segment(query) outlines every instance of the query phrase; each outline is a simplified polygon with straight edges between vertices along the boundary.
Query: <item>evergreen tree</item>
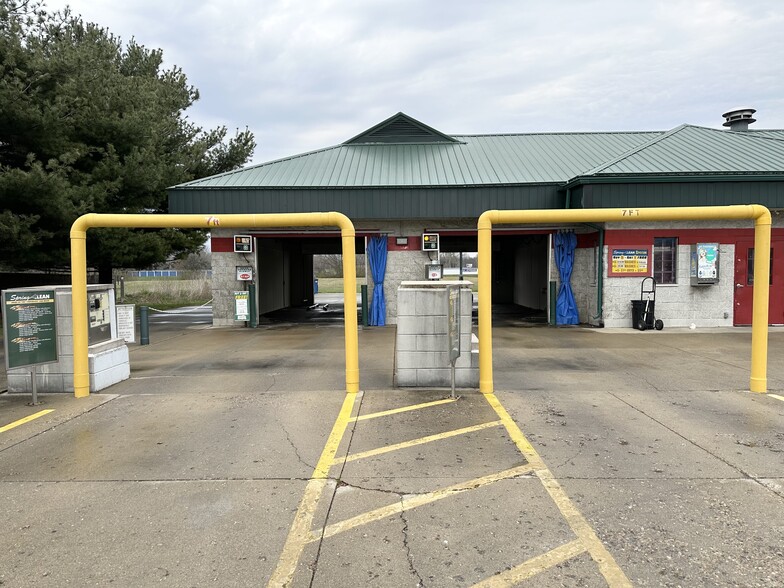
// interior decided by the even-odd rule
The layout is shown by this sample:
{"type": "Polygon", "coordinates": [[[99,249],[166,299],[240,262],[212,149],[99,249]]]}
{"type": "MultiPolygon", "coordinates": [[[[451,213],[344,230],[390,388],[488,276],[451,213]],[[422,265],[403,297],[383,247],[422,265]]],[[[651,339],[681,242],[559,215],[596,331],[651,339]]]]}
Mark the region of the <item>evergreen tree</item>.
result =
{"type": "MultiPolygon", "coordinates": [[[[132,39],[126,44],[107,30],[67,11],[47,13],[41,0],[0,0],[0,233],[0,263],[13,268],[45,268],[69,266],[69,227],[83,213],[166,213],[168,204],[166,187],[234,169],[248,162],[256,145],[252,133],[246,129],[228,140],[226,127],[206,131],[192,124],[184,113],[200,96],[180,68],[164,69],[162,50],[145,48],[132,39]]],[[[101,281],[110,279],[112,267],[144,267],[199,250],[206,232],[197,230],[92,229],[88,233],[88,264],[101,270],[101,281]]]]}

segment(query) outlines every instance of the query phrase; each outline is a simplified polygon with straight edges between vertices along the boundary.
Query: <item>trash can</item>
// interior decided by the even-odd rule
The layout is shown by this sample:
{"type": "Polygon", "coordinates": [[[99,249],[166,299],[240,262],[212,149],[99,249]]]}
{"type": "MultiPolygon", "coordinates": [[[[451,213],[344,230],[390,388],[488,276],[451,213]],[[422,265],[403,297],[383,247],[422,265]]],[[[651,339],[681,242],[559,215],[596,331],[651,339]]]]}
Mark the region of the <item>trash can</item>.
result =
{"type": "Polygon", "coordinates": [[[318,294],[318,280],[316,277],[314,280],[314,287],[313,285],[314,290],[314,294],[318,294]]]}
{"type": "Polygon", "coordinates": [[[654,329],[654,312],[655,302],[652,300],[631,300],[632,306],[632,327],[641,330],[650,329],[654,329]],[[643,323],[644,320],[644,329],[639,328],[643,323]],[[648,306],[648,311],[646,316],[646,303],[648,306]]]}

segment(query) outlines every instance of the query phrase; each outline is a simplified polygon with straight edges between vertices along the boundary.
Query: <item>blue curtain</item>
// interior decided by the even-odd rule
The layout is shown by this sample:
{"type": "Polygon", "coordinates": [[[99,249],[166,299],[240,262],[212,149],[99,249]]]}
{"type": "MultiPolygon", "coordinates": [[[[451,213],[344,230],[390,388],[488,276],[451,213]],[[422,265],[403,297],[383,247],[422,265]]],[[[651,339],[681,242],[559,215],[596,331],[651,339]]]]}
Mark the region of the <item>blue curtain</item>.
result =
{"type": "Polygon", "coordinates": [[[374,285],[369,320],[371,326],[385,326],[386,309],[383,285],[385,275],[387,255],[387,235],[380,235],[382,236],[372,237],[368,243],[367,253],[374,285]]]}
{"type": "Polygon", "coordinates": [[[561,282],[556,303],[556,325],[579,323],[578,314],[570,282],[574,263],[574,254],[577,242],[576,236],[573,231],[568,232],[560,232],[555,234],[555,258],[558,268],[561,282]]]}

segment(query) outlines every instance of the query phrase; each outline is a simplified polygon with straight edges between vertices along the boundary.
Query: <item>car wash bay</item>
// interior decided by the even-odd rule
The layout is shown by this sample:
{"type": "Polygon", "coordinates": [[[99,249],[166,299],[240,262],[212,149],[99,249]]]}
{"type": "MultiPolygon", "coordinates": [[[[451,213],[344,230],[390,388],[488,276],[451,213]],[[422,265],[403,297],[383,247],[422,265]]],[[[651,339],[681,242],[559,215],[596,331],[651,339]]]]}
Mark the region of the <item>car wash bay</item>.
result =
{"type": "MultiPolygon", "coordinates": [[[[280,567],[296,516],[345,400],[341,325],[276,324],[256,329],[176,328],[151,332],[152,345],[131,349],[132,379],[87,399],[46,397],[48,414],[0,432],[0,483],[7,540],[0,579],[12,586],[107,582],[142,585],[164,580],[184,585],[214,582],[266,585],[280,567]]],[[[784,333],[774,329],[770,337],[769,395],[749,394],[747,356],[736,351],[749,345],[746,329],[643,332],[628,330],[499,328],[494,329],[496,396],[580,516],[632,585],[667,583],[695,586],[730,584],[780,585],[784,425],[784,361],[784,333]]],[[[449,402],[444,391],[395,391],[389,369],[378,369],[393,352],[392,328],[370,328],[359,331],[362,392],[352,403],[351,420],[338,444],[308,531],[315,535],[295,557],[293,586],[381,585],[471,586],[512,570],[529,575],[529,585],[614,585],[584,547],[556,502],[485,398],[473,392],[449,402]]],[[[4,426],[41,410],[9,396],[0,396],[4,426]]]]}

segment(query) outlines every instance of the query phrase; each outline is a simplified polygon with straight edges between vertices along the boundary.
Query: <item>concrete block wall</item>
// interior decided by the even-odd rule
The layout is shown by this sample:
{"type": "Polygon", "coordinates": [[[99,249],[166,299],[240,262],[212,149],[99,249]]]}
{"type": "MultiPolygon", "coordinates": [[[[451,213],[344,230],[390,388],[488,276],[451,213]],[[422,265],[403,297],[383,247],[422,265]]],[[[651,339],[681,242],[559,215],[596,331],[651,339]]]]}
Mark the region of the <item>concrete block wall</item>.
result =
{"type": "MultiPolygon", "coordinates": [[[[234,321],[234,291],[243,289],[243,284],[236,279],[236,267],[243,265],[252,265],[256,268],[255,253],[251,255],[246,254],[248,258],[253,259],[253,263],[249,263],[243,255],[232,252],[228,253],[215,253],[211,254],[212,274],[212,292],[213,326],[244,326],[244,321],[234,321]]],[[[224,230],[213,230],[213,235],[217,237],[231,237],[240,231],[223,229],[224,230]]]]}
{"type": "MultiPolygon", "coordinates": [[[[403,387],[451,387],[451,368],[448,349],[448,302],[446,282],[411,281],[401,284],[396,295],[398,313],[396,339],[395,366],[395,384],[403,387]]],[[[460,340],[461,354],[456,361],[455,379],[457,388],[477,388],[479,383],[477,339],[472,333],[472,298],[469,283],[463,282],[464,286],[461,290],[460,313],[460,340]]]]}
{"type": "MultiPolygon", "coordinates": [[[[387,324],[396,324],[399,318],[399,304],[398,297],[401,284],[406,281],[419,281],[425,278],[425,265],[431,262],[426,252],[418,251],[389,251],[387,258],[387,266],[384,281],[384,287],[387,315],[387,324]]],[[[368,273],[368,290],[372,298],[373,286],[372,275],[368,273]]]]}
{"type": "MultiPolygon", "coordinates": [[[[662,320],[666,326],[687,327],[693,323],[698,327],[732,326],[734,309],[734,256],[735,246],[731,244],[720,244],[719,284],[707,286],[691,286],[689,273],[690,269],[690,245],[678,245],[677,285],[657,285],[654,312],[656,318],[662,320]]],[[[605,327],[632,327],[631,312],[631,300],[640,299],[641,277],[628,278],[612,277],[604,280],[604,309],[605,327]]],[[[605,248],[605,269],[608,252],[605,248]]]]}
{"type": "MultiPolygon", "coordinates": [[[[123,339],[115,339],[89,347],[88,359],[90,386],[90,391],[99,391],[105,389],[118,382],[128,379],[130,375],[129,350],[123,339]]],[[[73,391],[73,384],[71,380],[70,391],[73,391]]]]}

